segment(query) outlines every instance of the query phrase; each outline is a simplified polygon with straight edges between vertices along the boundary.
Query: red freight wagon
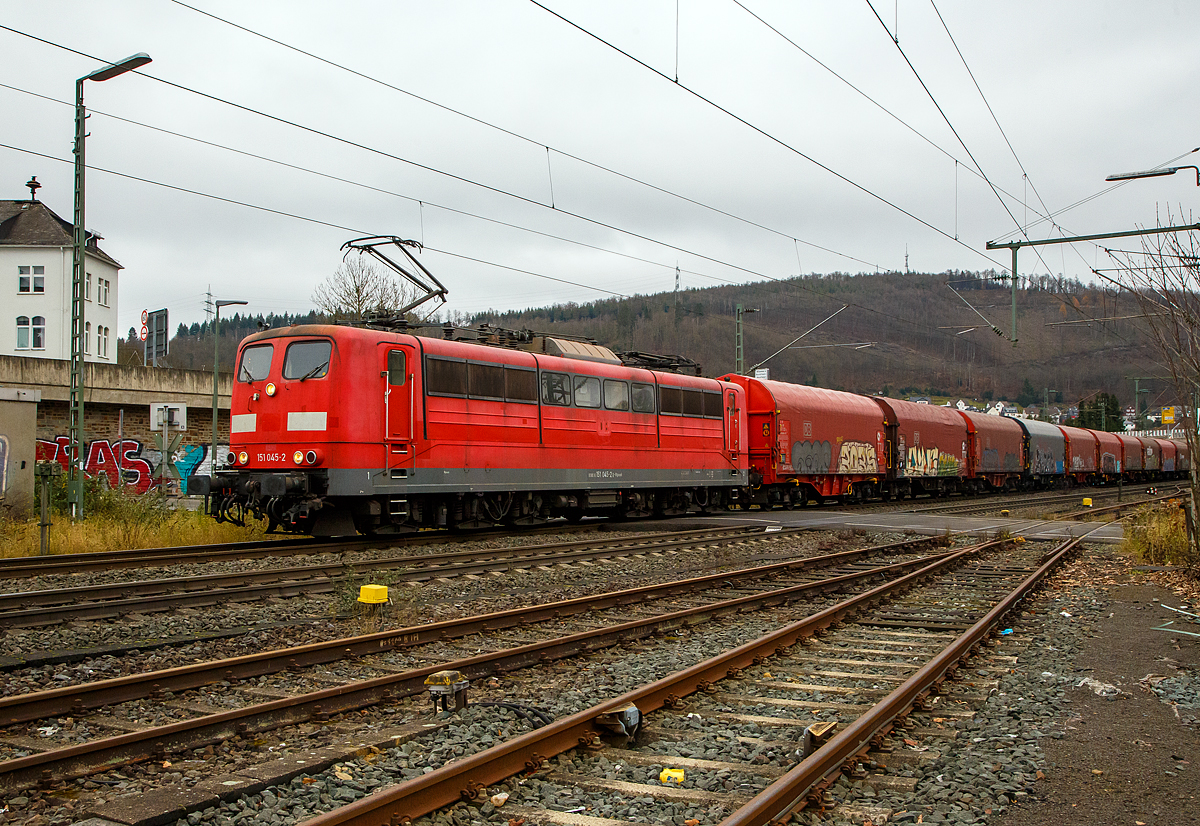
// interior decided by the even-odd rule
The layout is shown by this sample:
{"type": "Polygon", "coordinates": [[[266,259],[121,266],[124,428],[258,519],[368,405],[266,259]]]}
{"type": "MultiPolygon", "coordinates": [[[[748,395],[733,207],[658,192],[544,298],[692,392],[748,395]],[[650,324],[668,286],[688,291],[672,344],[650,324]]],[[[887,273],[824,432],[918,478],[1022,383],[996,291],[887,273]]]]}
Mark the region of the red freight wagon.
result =
{"type": "Polygon", "coordinates": [[[1181,439],[1173,439],[1172,441],[1176,448],[1175,471],[1179,474],[1185,474],[1190,472],[1191,468],[1190,450],[1186,442],[1181,439]]]}
{"type": "Polygon", "coordinates": [[[1024,431],[1013,419],[969,411],[960,411],[960,415],[967,421],[971,443],[968,450],[969,459],[967,475],[981,483],[985,483],[992,488],[1012,488],[1020,482],[1024,467],[1024,431]]]}
{"type": "Polygon", "coordinates": [[[1148,476],[1155,475],[1161,470],[1161,448],[1156,439],[1145,437],[1135,437],[1142,444],[1143,466],[1148,476]]]}
{"type": "Polygon", "coordinates": [[[745,387],[748,409],[748,430],[751,476],[760,486],[753,501],[768,505],[803,504],[807,499],[853,495],[866,497],[875,495],[887,471],[884,418],[880,408],[868,397],[831,390],[730,374],[721,379],[745,387]]]}
{"type": "Polygon", "coordinates": [[[308,324],[248,336],[241,346],[231,405],[231,469],[201,479],[213,494],[213,515],[239,520],[246,510],[291,530],[326,534],[410,530],[422,527],[536,523],[554,516],[576,517],[588,512],[627,515],[680,512],[734,500],[747,483],[744,391],[731,383],[627,367],[606,348],[558,339],[529,340],[529,350],[414,336],[396,330],[308,324]]]}
{"type": "Polygon", "coordinates": [[[916,494],[922,492],[939,495],[959,488],[961,480],[967,477],[968,441],[967,423],[956,409],[878,397],[871,397],[885,413],[889,429],[889,441],[893,444],[897,458],[895,472],[898,493],[916,494]]]}
{"type": "Polygon", "coordinates": [[[1176,467],[1177,447],[1173,441],[1162,439],[1155,439],[1159,447],[1161,455],[1161,470],[1164,475],[1169,474],[1173,475],[1176,471],[1176,467]]]}
{"type": "Polygon", "coordinates": [[[1103,431],[1092,431],[1097,440],[1098,448],[1099,473],[1106,478],[1114,478],[1121,473],[1123,466],[1123,455],[1124,449],[1121,439],[1114,433],[1103,431]]]}
{"type": "Polygon", "coordinates": [[[1144,466],[1143,447],[1140,441],[1135,437],[1122,434],[1115,434],[1123,446],[1122,474],[1140,474],[1144,466]]]}
{"type": "Polygon", "coordinates": [[[1065,436],[1066,446],[1066,475],[1074,478],[1076,482],[1083,483],[1097,473],[1099,445],[1094,431],[1068,426],[1058,426],[1065,436]]]}

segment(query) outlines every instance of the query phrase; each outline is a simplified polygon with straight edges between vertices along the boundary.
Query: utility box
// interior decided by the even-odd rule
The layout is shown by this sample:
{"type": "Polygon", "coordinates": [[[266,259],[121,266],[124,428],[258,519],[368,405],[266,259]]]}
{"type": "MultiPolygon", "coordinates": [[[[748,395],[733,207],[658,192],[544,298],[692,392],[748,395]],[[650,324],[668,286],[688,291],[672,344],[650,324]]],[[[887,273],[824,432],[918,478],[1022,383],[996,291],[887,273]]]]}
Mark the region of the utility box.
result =
{"type": "Polygon", "coordinates": [[[10,388],[0,388],[0,507],[14,514],[25,514],[34,505],[37,423],[37,411],[41,396],[41,390],[26,390],[10,388]]]}

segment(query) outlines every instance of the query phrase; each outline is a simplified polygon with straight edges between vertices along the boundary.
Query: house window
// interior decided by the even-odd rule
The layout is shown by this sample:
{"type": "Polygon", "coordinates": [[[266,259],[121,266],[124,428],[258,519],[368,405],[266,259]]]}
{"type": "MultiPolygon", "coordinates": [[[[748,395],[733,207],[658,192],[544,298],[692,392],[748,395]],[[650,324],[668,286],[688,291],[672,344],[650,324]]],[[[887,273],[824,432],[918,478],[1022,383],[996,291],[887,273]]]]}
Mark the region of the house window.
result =
{"type": "Polygon", "coordinates": [[[90,354],[91,350],[90,351],[91,328],[92,327],[91,322],[85,322],[84,349],[84,354],[90,354]]]}
{"type": "Polygon", "coordinates": [[[18,266],[19,285],[18,289],[20,293],[44,293],[44,266],[31,265],[29,266],[18,266]]]}
{"type": "Polygon", "coordinates": [[[16,348],[20,350],[29,349],[30,345],[30,318],[26,316],[19,316],[16,320],[17,329],[16,348]]]}
{"type": "Polygon", "coordinates": [[[101,354],[103,358],[108,358],[108,354],[109,336],[110,328],[106,326],[103,329],[101,354]]]}
{"type": "Polygon", "coordinates": [[[90,301],[92,298],[92,273],[86,273],[85,284],[85,300],[90,301]]]}
{"type": "Polygon", "coordinates": [[[102,346],[103,338],[103,327],[97,324],[96,331],[96,342],[97,340],[96,354],[101,357],[104,357],[103,344],[102,346]]]}
{"type": "Polygon", "coordinates": [[[45,318],[41,316],[35,316],[32,320],[32,349],[41,350],[45,350],[45,335],[46,329],[45,322],[45,318]]]}
{"type": "Polygon", "coordinates": [[[98,301],[101,306],[109,306],[109,299],[110,281],[107,279],[98,279],[97,283],[98,293],[98,301]]]}

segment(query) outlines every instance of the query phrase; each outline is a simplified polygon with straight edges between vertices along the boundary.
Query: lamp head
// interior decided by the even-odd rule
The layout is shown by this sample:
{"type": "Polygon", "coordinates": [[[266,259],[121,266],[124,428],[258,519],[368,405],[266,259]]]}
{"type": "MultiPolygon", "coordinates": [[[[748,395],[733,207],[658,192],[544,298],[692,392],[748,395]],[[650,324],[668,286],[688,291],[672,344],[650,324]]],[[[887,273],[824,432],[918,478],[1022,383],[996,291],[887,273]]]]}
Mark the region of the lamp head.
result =
{"type": "Polygon", "coordinates": [[[104,81],[138,68],[151,62],[149,55],[143,52],[139,52],[122,60],[101,68],[85,76],[81,80],[104,81]]]}

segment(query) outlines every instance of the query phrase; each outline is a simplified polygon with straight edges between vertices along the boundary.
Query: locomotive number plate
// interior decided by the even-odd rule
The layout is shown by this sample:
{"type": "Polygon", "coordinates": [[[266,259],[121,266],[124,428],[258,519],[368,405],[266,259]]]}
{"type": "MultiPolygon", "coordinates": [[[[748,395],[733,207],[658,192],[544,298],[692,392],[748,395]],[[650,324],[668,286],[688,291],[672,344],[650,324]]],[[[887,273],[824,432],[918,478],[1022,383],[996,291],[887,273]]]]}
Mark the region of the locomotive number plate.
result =
{"type": "Polygon", "coordinates": [[[285,461],[286,457],[284,453],[280,452],[266,452],[262,453],[258,453],[256,457],[256,461],[261,462],[280,462],[285,461]]]}

